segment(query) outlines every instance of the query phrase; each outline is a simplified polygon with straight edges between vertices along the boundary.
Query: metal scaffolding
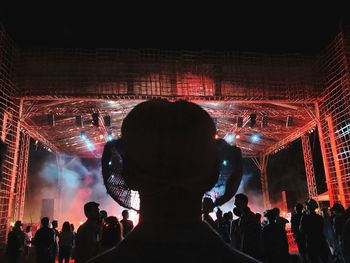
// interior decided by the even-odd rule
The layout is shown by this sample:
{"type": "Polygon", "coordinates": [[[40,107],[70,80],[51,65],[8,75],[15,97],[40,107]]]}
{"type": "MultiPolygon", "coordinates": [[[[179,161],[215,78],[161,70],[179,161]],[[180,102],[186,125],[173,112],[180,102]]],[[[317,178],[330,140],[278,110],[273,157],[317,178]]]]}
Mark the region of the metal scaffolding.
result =
{"type": "Polygon", "coordinates": [[[0,26],[0,116],[1,138],[8,146],[3,169],[4,176],[0,184],[0,244],[4,244],[10,223],[23,217],[24,191],[27,179],[29,137],[36,139],[56,153],[84,157],[99,157],[107,139],[101,133],[111,132],[119,137],[122,120],[131,109],[141,101],[152,98],[166,98],[170,100],[187,99],[199,104],[215,119],[219,136],[223,137],[230,132],[240,136],[236,143],[241,148],[244,157],[252,158],[260,170],[264,204],[266,208],[270,207],[266,169],[269,154],[274,154],[296,139],[302,137],[309,192],[309,196],[317,196],[308,139],[303,135],[317,125],[325,171],[330,203],[339,202],[346,206],[350,206],[350,78],[349,74],[350,50],[350,34],[348,28],[344,29],[325,50],[316,56],[288,55],[271,55],[241,52],[177,51],[152,50],[86,49],[18,49],[8,36],[4,28],[0,26]],[[100,116],[109,115],[111,119],[111,127],[91,125],[92,112],[98,112],[100,116]],[[80,132],[85,132],[97,149],[91,152],[80,138],[80,132]],[[81,117],[83,123],[78,127],[75,122],[76,115],[81,117]],[[252,143],[253,134],[260,134],[260,141],[252,143]],[[257,116],[253,126],[248,118],[253,113],[257,116]],[[48,115],[54,116],[55,124],[48,122],[48,115]],[[243,119],[242,125],[238,122],[238,118],[243,119]]]}
{"type": "Polygon", "coordinates": [[[309,198],[317,199],[318,194],[314,171],[313,160],[312,154],[309,137],[306,133],[305,135],[301,136],[302,145],[304,160],[306,176],[307,183],[308,189],[308,194],[309,198]]]}

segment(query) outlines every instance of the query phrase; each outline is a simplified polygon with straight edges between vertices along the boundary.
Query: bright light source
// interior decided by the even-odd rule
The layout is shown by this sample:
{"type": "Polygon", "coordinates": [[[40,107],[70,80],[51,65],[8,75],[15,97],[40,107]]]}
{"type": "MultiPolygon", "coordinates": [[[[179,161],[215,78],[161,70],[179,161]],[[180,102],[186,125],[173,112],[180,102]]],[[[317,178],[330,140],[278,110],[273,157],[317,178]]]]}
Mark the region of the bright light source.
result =
{"type": "Polygon", "coordinates": [[[219,139],[219,135],[217,134],[215,134],[215,138],[216,140],[219,139]]]}
{"type": "Polygon", "coordinates": [[[109,131],[107,137],[108,142],[109,141],[113,140],[113,135],[111,131],[109,131]]]}
{"type": "Polygon", "coordinates": [[[227,143],[232,144],[235,138],[232,133],[228,133],[225,137],[225,139],[227,143]]]}
{"type": "Polygon", "coordinates": [[[99,136],[100,139],[103,139],[104,137],[103,133],[102,135],[101,133],[99,136]]]}
{"type": "Polygon", "coordinates": [[[235,138],[238,139],[240,139],[240,135],[238,134],[236,134],[235,138]]]}
{"type": "Polygon", "coordinates": [[[81,221],[78,223],[81,225],[84,223],[81,221]]]}
{"type": "Polygon", "coordinates": [[[112,165],[112,161],[108,161],[110,162],[107,164],[112,165]]]}
{"type": "Polygon", "coordinates": [[[258,142],[260,140],[260,136],[257,134],[253,134],[251,138],[252,142],[258,142]]]}
{"type": "Polygon", "coordinates": [[[85,132],[81,132],[80,135],[80,137],[84,140],[88,139],[87,138],[87,136],[85,132]]]}
{"type": "Polygon", "coordinates": [[[228,162],[227,160],[224,160],[222,164],[225,166],[227,166],[228,162]]]}
{"type": "Polygon", "coordinates": [[[11,227],[14,227],[15,223],[13,222],[10,223],[11,227]]]}

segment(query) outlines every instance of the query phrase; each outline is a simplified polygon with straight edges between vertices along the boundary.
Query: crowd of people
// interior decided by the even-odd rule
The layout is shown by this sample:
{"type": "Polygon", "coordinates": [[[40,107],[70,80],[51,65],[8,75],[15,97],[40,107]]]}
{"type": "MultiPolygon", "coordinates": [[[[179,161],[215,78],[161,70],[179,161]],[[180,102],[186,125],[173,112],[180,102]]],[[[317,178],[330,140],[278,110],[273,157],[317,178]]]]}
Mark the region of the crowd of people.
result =
{"type": "Polygon", "coordinates": [[[72,260],[78,263],[85,262],[96,255],[117,245],[134,227],[133,221],[129,220],[129,214],[128,210],[122,210],[122,220],[118,220],[116,216],[109,216],[105,210],[99,210],[99,204],[95,202],[89,202],[84,205],[84,212],[87,219],[78,229],[76,233],[74,230],[74,225],[65,220],[60,231],[58,229],[58,220],[53,220],[50,226],[50,221],[48,217],[41,218],[41,227],[33,234],[32,230],[29,224],[23,232],[21,221],[16,221],[13,228],[9,233],[7,241],[6,256],[7,260],[11,263],[28,262],[48,263],[63,262],[68,263],[72,260]]]}

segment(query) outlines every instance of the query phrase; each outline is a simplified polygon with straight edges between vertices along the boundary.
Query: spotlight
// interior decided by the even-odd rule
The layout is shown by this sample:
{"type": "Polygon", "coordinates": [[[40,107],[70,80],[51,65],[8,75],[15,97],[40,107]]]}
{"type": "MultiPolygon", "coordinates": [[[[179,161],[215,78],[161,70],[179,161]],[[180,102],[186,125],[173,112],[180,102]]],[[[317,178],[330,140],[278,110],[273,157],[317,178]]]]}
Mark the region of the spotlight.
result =
{"type": "Polygon", "coordinates": [[[235,138],[238,139],[240,139],[240,135],[238,134],[236,134],[235,138]]]}
{"type": "Polygon", "coordinates": [[[219,139],[219,135],[217,134],[215,134],[215,138],[216,140],[219,139]]]}
{"type": "Polygon", "coordinates": [[[103,133],[102,135],[101,133],[99,136],[100,139],[103,139],[104,137],[103,133]]]}
{"type": "Polygon", "coordinates": [[[99,113],[93,113],[92,116],[92,124],[97,127],[99,126],[99,113]]]}
{"type": "Polygon", "coordinates": [[[81,139],[86,140],[87,138],[87,136],[85,132],[81,132],[80,135],[81,139]]]}
{"type": "Polygon", "coordinates": [[[228,162],[227,160],[224,160],[222,164],[225,166],[227,166],[228,162]]]}
{"type": "Polygon", "coordinates": [[[104,116],[104,124],[106,127],[110,127],[111,125],[111,117],[109,115],[105,115],[107,116],[104,116]]]}
{"type": "Polygon", "coordinates": [[[225,137],[225,141],[230,144],[232,144],[235,138],[232,133],[228,133],[225,137]]]}
{"type": "Polygon", "coordinates": [[[250,119],[249,128],[253,128],[255,126],[256,122],[257,115],[255,114],[250,114],[250,118],[249,116],[250,119]]]}
{"type": "Polygon", "coordinates": [[[111,131],[109,131],[107,136],[107,140],[110,141],[113,139],[113,135],[111,131]]]}
{"type": "Polygon", "coordinates": [[[258,142],[260,140],[260,136],[257,134],[253,134],[251,138],[252,142],[258,142]]]}

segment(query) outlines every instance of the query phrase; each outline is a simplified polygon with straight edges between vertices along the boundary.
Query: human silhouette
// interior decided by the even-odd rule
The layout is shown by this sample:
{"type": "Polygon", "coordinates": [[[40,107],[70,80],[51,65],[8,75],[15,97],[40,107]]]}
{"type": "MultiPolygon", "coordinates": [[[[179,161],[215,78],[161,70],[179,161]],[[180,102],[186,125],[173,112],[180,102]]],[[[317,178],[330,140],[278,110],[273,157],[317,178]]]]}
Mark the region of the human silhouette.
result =
{"type": "Polygon", "coordinates": [[[274,209],[266,211],[265,216],[268,220],[268,224],[263,227],[261,235],[261,240],[263,257],[263,261],[267,263],[273,263],[288,262],[289,258],[288,246],[288,242],[285,230],[282,226],[276,223],[277,217],[276,211],[274,209]]]}
{"type": "Polygon", "coordinates": [[[217,224],[211,216],[210,213],[212,213],[215,206],[213,200],[209,197],[204,197],[202,203],[202,220],[205,222],[210,226],[216,231],[220,234],[222,217],[217,219],[221,222],[218,223],[217,224]]]}
{"type": "Polygon", "coordinates": [[[55,234],[53,229],[49,228],[49,218],[45,217],[44,216],[41,220],[41,228],[36,231],[33,241],[34,246],[35,246],[37,261],[39,263],[52,263],[55,257],[55,247],[54,249],[55,243],[55,234]]]}
{"type": "Polygon", "coordinates": [[[80,226],[77,231],[76,237],[75,248],[75,263],[83,263],[87,261],[95,256],[99,253],[99,247],[101,227],[100,222],[101,224],[99,209],[99,204],[95,202],[89,202],[84,205],[84,213],[88,220],[80,226]]]}
{"type": "Polygon", "coordinates": [[[69,263],[71,255],[73,245],[74,241],[74,235],[69,222],[65,221],[62,226],[62,230],[59,234],[59,243],[58,241],[59,247],[59,254],[58,259],[59,257],[59,263],[63,262],[64,259],[65,263],[69,263]]]}
{"type": "Polygon", "coordinates": [[[123,122],[121,132],[123,167],[123,177],[130,188],[139,192],[140,198],[140,220],[138,225],[121,241],[117,247],[95,258],[92,262],[221,262],[256,262],[252,258],[230,248],[210,226],[201,220],[201,204],[203,195],[213,187],[218,179],[221,162],[218,157],[215,138],[216,130],[214,123],[208,114],[196,104],[184,101],[170,102],[166,100],[152,100],[137,105],[126,117],[123,122]]]}
{"type": "Polygon", "coordinates": [[[244,194],[240,193],[235,196],[235,205],[239,210],[241,214],[240,217],[238,226],[239,230],[240,238],[240,250],[245,253],[255,258],[260,258],[260,242],[261,226],[256,216],[250,209],[248,206],[248,197],[244,194]]]}
{"type": "Polygon", "coordinates": [[[58,222],[57,220],[53,220],[51,224],[52,226],[53,231],[54,229],[55,237],[54,252],[54,256],[53,263],[55,262],[56,258],[58,255],[58,247],[59,249],[58,241],[59,231],[57,230],[58,226],[58,222]]]}
{"type": "Polygon", "coordinates": [[[328,262],[329,253],[329,249],[325,238],[323,228],[324,224],[323,219],[320,215],[316,214],[315,210],[319,207],[317,203],[314,199],[310,199],[306,202],[307,214],[302,216],[300,224],[300,231],[305,235],[306,243],[306,249],[308,257],[310,263],[317,263],[319,259],[324,263],[328,262]]]}
{"type": "Polygon", "coordinates": [[[304,211],[304,208],[302,204],[299,203],[295,205],[294,209],[294,213],[292,214],[291,221],[291,229],[298,248],[299,253],[302,259],[302,263],[307,263],[306,252],[306,243],[304,234],[300,232],[300,226],[301,218],[302,218],[304,214],[303,209],[304,211]]]}
{"type": "Polygon", "coordinates": [[[129,213],[126,209],[122,211],[122,215],[123,219],[119,222],[122,224],[122,236],[124,237],[134,228],[133,221],[131,220],[129,220],[129,213]]]}
{"type": "Polygon", "coordinates": [[[24,232],[22,230],[22,225],[21,221],[16,221],[14,226],[12,230],[10,231],[8,235],[6,252],[9,262],[10,263],[20,263],[24,252],[25,236],[24,232]]]}
{"type": "Polygon", "coordinates": [[[116,217],[112,216],[108,216],[105,220],[102,230],[101,246],[103,251],[111,248],[115,246],[121,241],[122,237],[122,229],[121,225],[116,217]]]}

